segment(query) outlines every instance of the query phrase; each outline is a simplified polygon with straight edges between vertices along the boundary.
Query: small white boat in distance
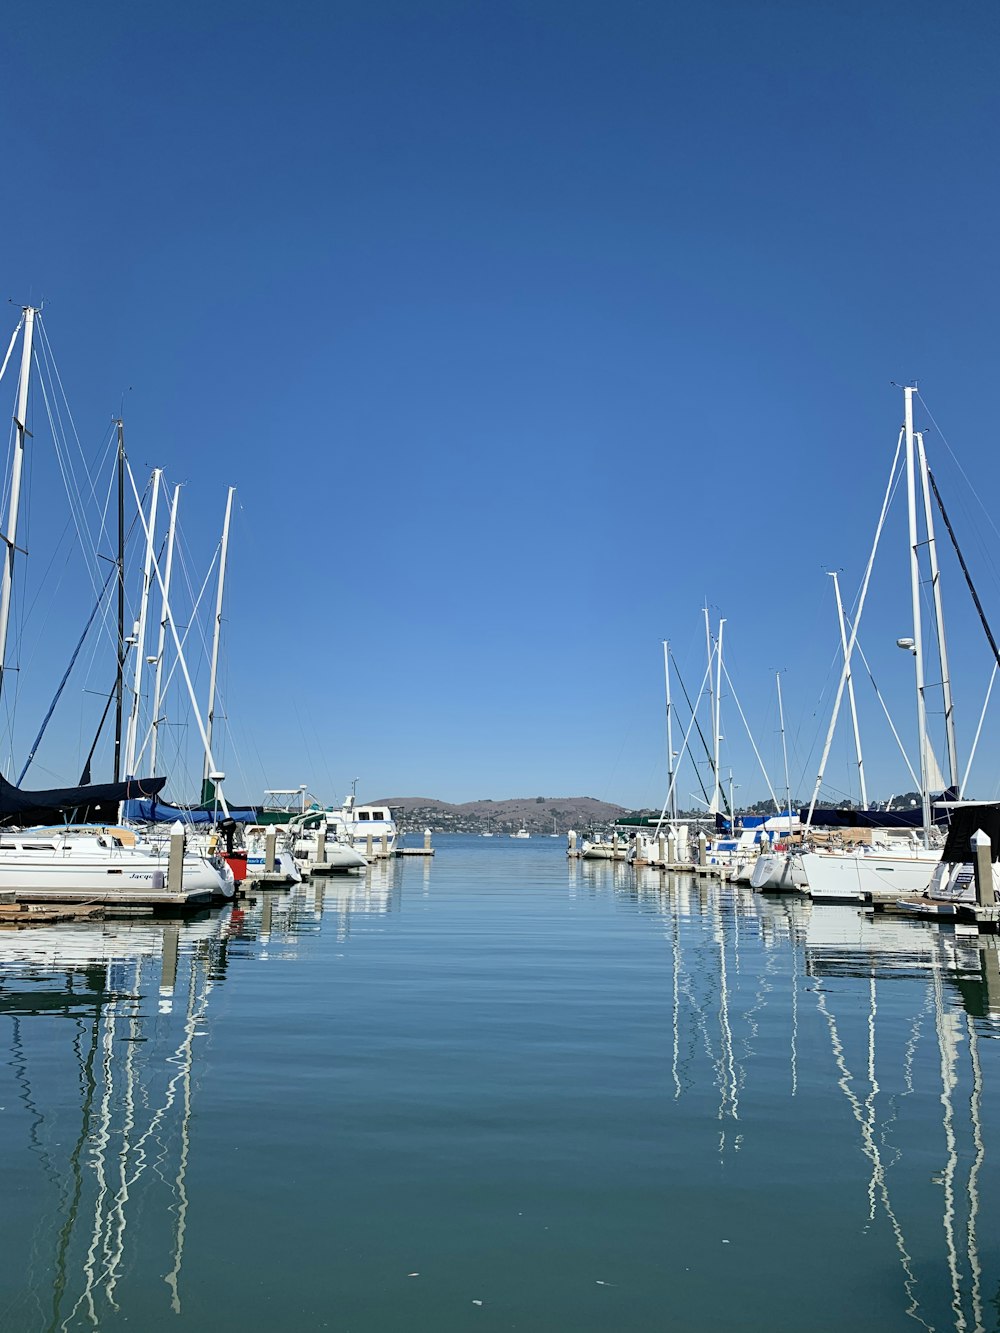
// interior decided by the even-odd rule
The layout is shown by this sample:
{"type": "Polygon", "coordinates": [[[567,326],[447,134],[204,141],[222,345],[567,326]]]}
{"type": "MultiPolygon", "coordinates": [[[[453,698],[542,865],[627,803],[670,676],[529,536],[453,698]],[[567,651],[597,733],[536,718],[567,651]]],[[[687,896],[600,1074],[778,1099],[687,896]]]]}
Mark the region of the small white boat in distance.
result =
{"type": "Polygon", "coordinates": [[[524,825],[523,825],[511,836],[517,839],[529,839],[531,835],[524,825]]]}

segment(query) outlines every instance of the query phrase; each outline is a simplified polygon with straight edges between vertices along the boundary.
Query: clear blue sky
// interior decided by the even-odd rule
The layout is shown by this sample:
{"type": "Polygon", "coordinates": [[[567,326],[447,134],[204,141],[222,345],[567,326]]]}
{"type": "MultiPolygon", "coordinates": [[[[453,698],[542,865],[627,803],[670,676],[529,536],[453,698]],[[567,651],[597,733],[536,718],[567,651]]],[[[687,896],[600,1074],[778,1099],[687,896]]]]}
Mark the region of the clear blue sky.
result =
{"type": "MultiPolygon", "coordinates": [[[[827,568],[841,568],[849,597],[857,587],[901,417],[896,381],[915,379],[962,466],[988,499],[998,490],[995,424],[1000,13],[993,3],[608,3],[383,3],[62,4],[15,3],[5,14],[3,276],[11,301],[46,301],[44,318],[86,454],[97,457],[122,397],[131,459],[184,483],[185,538],[202,573],[218,537],[227,484],[239,485],[227,611],[225,702],[232,732],[221,745],[232,789],[303,783],[333,799],[359,774],[361,793],[466,798],[583,793],[631,804],[659,804],[665,787],[661,639],[672,638],[691,689],[700,679],[700,605],[726,617],[734,682],[777,779],[773,669],[784,668],[795,786],[806,791],[827,706],[836,636],[827,568]]],[[[30,568],[24,584],[49,610],[24,625],[39,645],[22,677],[13,744],[15,772],[90,607],[70,568],[55,603],[40,589],[68,512],[36,400],[30,568]]],[[[906,737],[913,731],[911,667],[892,642],[909,627],[899,505],[862,640],[906,737]]],[[[110,660],[93,654],[71,685],[32,775],[36,784],[76,776],[110,660]]],[[[937,435],[927,443],[998,623],[996,534],[937,435]]],[[[946,561],[963,751],[972,735],[991,660],[946,561]]],[[[871,695],[861,688],[872,788],[882,795],[909,785],[871,695]]],[[[746,798],[765,792],[727,702],[725,758],[746,798]]],[[[995,726],[979,769],[979,791],[995,791],[995,726]]],[[[830,778],[848,790],[846,732],[830,778]]],[[[171,790],[187,795],[182,752],[171,790]]]]}

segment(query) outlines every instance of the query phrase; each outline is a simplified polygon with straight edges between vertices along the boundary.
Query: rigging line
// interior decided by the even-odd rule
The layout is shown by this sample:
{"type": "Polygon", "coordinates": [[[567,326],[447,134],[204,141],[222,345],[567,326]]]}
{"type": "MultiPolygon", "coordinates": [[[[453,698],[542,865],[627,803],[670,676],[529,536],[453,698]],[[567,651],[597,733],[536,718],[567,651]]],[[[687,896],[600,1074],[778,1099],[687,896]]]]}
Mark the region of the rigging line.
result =
{"type": "MultiPolygon", "coordinates": [[[[50,362],[44,356],[44,346],[40,345],[34,349],[33,357],[36,369],[38,382],[44,399],[52,436],[54,451],[63,476],[64,486],[70,499],[71,512],[74,502],[79,503],[81,512],[85,512],[79,493],[79,487],[69,462],[69,457],[65,441],[65,430],[54,385],[52,379],[50,362]],[[72,488],[67,478],[67,470],[72,482],[72,488]],[[46,376],[48,380],[48,392],[46,388],[46,376]]],[[[90,536],[88,523],[88,540],[90,536]]]]}
{"type": "Polygon", "coordinates": [[[84,454],[82,446],[73,415],[61,378],[57,362],[51,347],[43,321],[40,314],[36,322],[41,331],[41,341],[55,377],[64,404],[83,467],[85,476],[90,484],[91,497],[96,505],[97,498],[90,472],[90,467],[84,454]]]}
{"type": "MultiPolygon", "coordinates": [[[[672,657],[675,673],[690,711],[707,758],[711,764],[712,757],[700,725],[696,719],[695,710],[691,703],[690,697],[677,666],[676,659],[672,657]]],[[[708,804],[707,790],[700,774],[697,764],[693,764],[694,770],[703,794],[704,800],[708,804]]]]}
{"type": "Polygon", "coordinates": [[[933,472],[928,468],[927,473],[938,507],[964,576],[987,639],[998,664],[1000,664],[1000,653],[980,600],[943,503],[933,472]]]}
{"type": "Polygon", "coordinates": [[[923,397],[917,389],[917,396],[959,471],[972,493],[976,498],[994,533],[1000,538],[1000,532],[977,490],[972,484],[960,461],[952,449],[948,440],[923,397]]]}
{"type": "MultiPolygon", "coordinates": [[[[723,672],[729,685],[733,698],[737,705],[738,710],[767,786],[772,800],[775,806],[776,812],[780,812],[781,808],[750,729],[743,710],[737,695],[727,667],[723,664],[723,672]]],[[[734,818],[736,812],[731,810],[730,815],[734,818]]]]}
{"type": "Polygon", "coordinates": [[[0,366],[0,382],[6,370],[18,336],[23,325],[24,317],[23,312],[12,334],[8,348],[2,366],[0,366]]]}
{"type": "Polygon", "coordinates": [[[853,652],[856,643],[858,628],[889,506],[894,475],[899,462],[905,433],[900,430],[891,470],[868,560],[857,605],[857,611],[840,678],[830,722],[806,821],[807,830],[811,826],[818,796],[824,777],[825,766],[832,743],[853,652]]]}
{"type": "Polygon", "coordinates": [[[15,784],[20,786],[43,738],[49,722],[53,714],[88,634],[113,575],[117,572],[113,566],[109,571],[99,597],[93,608],[58,686],[54,697],[43,719],[41,726],[15,784]]]}
{"type": "Polygon", "coordinates": [[[3,483],[2,500],[4,512],[6,512],[12,479],[12,458],[15,445],[16,428],[14,422],[16,409],[12,414],[9,430],[7,453],[3,483]]]}
{"type": "Polygon", "coordinates": [[[45,384],[45,378],[36,357],[36,367],[39,372],[37,379],[41,390],[50,428],[56,445],[54,450],[62,479],[70,504],[70,508],[87,571],[92,583],[95,596],[98,590],[97,583],[90,563],[89,546],[89,529],[86,542],[80,527],[72,490],[66,473],[62,452],[58,445],[58,434],[45,384]]]}
{"type": "MultiPolygon", "coordinates": [[[[691,719],[686,730],[679,755],[678,764],[674,770],[673,778],[669,785],[665,800],[653,834],[654,838],[658,838],[660,833],[676,787],[677,778],[680,770],[680,763],[687,749],[692,727],[695,721],[695,715],[692,709],[691,719]]],[[[706,684],[710,678],[714,663],[715,650],[709,658],[706,670],[699,689],[699,698],[704,691],[706,684]]],[[[700,782],[700,775],[699,782],[704,793],[704,786],[700,782]]]]}
{"type": "Polygon", "coordinates": [[[959,799],[963,799],[967,786],[972,766],[977,750],[991,695],[998,671],[998,664],[994,663],[974,739],[972,743],[966,768],[959,790],[959,799]]]}
{"type": "Polygon", "coordinates": [[[909,759],[900,737],[889,713],[888,708],[879,690],[870,666],[858,640],[855,646],[868,675],[877,698],[881,706],[911,778],[915,784],[915,788],[919,789],[919,780],[909,759]]]}
{"type": "MultiPolygon", "coordinates": [[[[194,626],[200,605],[208,585],[214,565],[214,560],[205,577],[191,611],[191,619],[185,629],[180,641],[182,652],[186,646],[188,638],[194,626]]],[[[161,688],[161,704],[165,701],[168,690],[177,668],[179,660],[176,656],[167,675],[166,681],[161,688]]],[[[152,733],[152,720],[144,736],[142,746],[136,758],[137,765],[143,755],[152,733]]]]}
{"type": "MultiPolygon", "coordinates": [[[[897,492],[903,481],[904,475],[904,470],[901,466],[892,481],[891,490],[888,499],[887,508],[891,508],[897,492]]],[[[858,590],[855,594],[854,599],[849,608],[849,614],[852,619],[857,607],[859,598],[861,594],[861,585],[859,585],[858,590]]]]}

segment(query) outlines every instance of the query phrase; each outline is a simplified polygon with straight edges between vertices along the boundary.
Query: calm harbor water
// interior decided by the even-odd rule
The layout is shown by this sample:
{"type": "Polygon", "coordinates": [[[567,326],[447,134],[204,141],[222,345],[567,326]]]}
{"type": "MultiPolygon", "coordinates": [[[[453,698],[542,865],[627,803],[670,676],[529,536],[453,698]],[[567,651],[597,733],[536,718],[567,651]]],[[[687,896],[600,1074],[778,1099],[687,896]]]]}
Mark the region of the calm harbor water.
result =
{"type": "Polygon", "coordinates": [[[563,840],[440,838],[434,861],[402,860],[184,923],[118,922],[0,934],[1,1118],[5,1156],[4,1208],[0,1212],[0,1328],[16,1333],[58,1329],[434,1331],[728,1330],[989,1329],[1000,1328],[1000,968],[995,944],[916,922],[868,922],[853,909],[763,900],[739,888],[603,863],[566,862],[563,840]]]}

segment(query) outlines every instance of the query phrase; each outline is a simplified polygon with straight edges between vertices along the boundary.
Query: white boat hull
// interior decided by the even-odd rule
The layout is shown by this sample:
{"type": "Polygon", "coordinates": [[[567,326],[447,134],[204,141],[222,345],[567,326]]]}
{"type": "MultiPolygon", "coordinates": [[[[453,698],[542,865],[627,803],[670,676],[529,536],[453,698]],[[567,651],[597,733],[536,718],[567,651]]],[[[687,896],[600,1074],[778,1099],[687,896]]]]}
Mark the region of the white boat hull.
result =
{"type": "MultiPolygon", "coordinates": [[[[39,893],[54,897],[62,893],[77,895],[86,892],[97,898],[104,898],[125,892],[167,893],[167,859],[143,848],[93,849],[56,845],[52,847],[33,846],[27,842],[11,849],[0,844],[0,891],[12,889],[19,898],[39,893]]],[[[188,855],[184,857],[183,893],[209,893],[214,897],[232,897],[234,889],[231,873],[227,875],[211,861],[204,857],[188,855]]]]}
{"type": "Polygon", "coordinates": [[[866,855],[840,855],[828,853],[803,853],[801,858],[810,897],[817,902],[864,902],[870,899],[891,900],[904,895],[922,893],[927,889],[940,855],[930,850],[926,855],[911,855],[904,857],[880,854],[874,850],[866,855]]]}
{"type": "Polygon", "coordinates": [[[754,891],[764,893],[799,893],[805,891],[806,877],[798,856],[768,853],[760,855],[755,862],[750,878],[750,886],[754,891]]]}

